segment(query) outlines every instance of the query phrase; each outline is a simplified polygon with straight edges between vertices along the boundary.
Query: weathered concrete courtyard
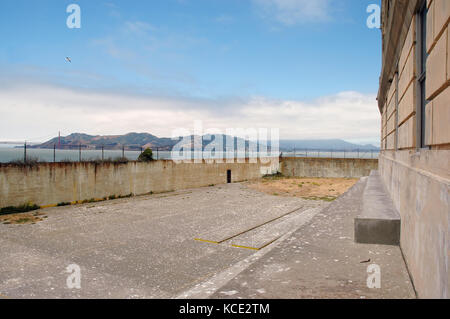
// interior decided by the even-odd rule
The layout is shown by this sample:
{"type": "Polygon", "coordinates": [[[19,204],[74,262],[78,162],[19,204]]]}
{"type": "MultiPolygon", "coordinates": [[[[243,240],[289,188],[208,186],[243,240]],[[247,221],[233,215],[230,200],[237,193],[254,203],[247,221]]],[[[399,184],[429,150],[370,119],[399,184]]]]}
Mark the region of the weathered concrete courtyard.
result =
{"type": "Polygon", "coordinates": [[[244,183],[214,186],[156,195],[143,196],[81,205],[41,209],[38,223],[32,224],[0,224],[0,298],[167,298],[248,297],[252,298],[341,297],[380,297],[403,298],[415,297],[399,247],[390,246],[356,245],[352,239],[353,217],[357,212],[364,179],[342,197],[333,202],[322,201],[266,194],[250,188],[244,183]],[[383,273],[383,288],[374,290],[366,287],[366,265],[359,263],[367,258],[381,265],[383,273]],[[68,289],[66,282],[68,275],[65,268],[75,263],[81,267],[81,289],[68,289]],[[353,203],[349,209],[344,207],[349,202],[353,203]]]}

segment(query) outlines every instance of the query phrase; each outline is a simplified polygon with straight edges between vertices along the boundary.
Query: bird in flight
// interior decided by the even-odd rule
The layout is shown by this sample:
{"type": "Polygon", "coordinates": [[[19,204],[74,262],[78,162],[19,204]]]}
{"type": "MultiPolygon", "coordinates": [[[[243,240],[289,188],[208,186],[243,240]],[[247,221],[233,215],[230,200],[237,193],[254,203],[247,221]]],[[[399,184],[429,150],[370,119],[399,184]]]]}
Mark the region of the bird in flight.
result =
{"type": "Polygon", "coordinates": [[[72,62],[70,58],[68,57],[66,57],[66,61],[70,63],[72,62]]]}

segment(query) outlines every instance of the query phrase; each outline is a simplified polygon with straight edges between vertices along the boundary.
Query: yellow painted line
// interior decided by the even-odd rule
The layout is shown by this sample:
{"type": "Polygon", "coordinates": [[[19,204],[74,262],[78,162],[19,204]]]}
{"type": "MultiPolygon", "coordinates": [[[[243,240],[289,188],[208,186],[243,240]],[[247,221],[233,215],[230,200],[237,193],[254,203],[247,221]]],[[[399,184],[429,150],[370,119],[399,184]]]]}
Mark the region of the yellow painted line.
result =
{"type": "Polygon", "coordinates": [[[259,248],[259,250],[260,250],[268,246],[276,241],[281,238],[281,237],[282,236],[278,237],[270,241],[259,248]]]}
{"type": "Polygon", "coordinates": [[[245,246],[235,245],[231,245],[232,247],[246,249],[252,250],[256,250],[257,251],[261,249],[259,248],[249,247],[245,246]]]}
{"type": "Polygon", "coordinates": [[[0,293],[0,298],[7,299],[11,299],[11,298],[7,296],[0,293]]]}
{"type": "MultiPolygon", "coordinates": [[[[234,235],[233,235],[218,242],[217,241],[213,241],[196,238],[194,238],[194,240],[208,243],[217,244],[221,244],[244,234],[256,229],[271,223],[282,218],[292,214],[300,210],[303,207],[300,207],[286,213],[278,217],[274,218],[259,225],[255,226],[251,228],[234,235]]],[[[258,248],[235,245],[232,245],[233,247],[247,249],[256,250],[260,250],[268,246],[280,238],[282,237],[280,236],[258,248]]]]}
{"type": "MultiPolygon", "coordinates": [[[[258,248],[254,247],[245,246],[232,244],[231,246],[237,248],[252,250],[258,251],[268,246],[280,238],[282,237],[278,237],[268,242],[262,246],[258,248]]],[[[207,243],[216,244],[221,244],[221,242],[212,241],[210,240],[206,240],[198,238],[194,238],[194,240],[207,243]]]]}
{"type": "Polygon", "coordinates": [[[207,243],[216,244],[220,244],[219,242],[207,240],[196,238],[194,238],[194,240],[207,243]]]}
{"type": "Polygon", "coordinates": [[[295,209],[278,217],[274,218],[259,225],[258,225],[246,230],[234,235],[233,235],[218,242],[220,244],[230,240],[246,233],[261,227],[271,223],[282,218],[292,214],[300,210],[302,207],[295,209]]]}
{"type": "Polygon", "coordinates": [[[232,247],[246,249],[254,250],[258,251],[268,246],[273,243],[280,238],[282,237],[280,236],[266,243],[260,247],[258,248],[245,246],[237,245],[231,245],[232,247]]]}
{"type": "Polygon", "coordinates": [[[41,210],[42,209],[56,207],[58,206],[55,204],[50,204],[52,205],[48,205],[40,206],[41,210]]]}

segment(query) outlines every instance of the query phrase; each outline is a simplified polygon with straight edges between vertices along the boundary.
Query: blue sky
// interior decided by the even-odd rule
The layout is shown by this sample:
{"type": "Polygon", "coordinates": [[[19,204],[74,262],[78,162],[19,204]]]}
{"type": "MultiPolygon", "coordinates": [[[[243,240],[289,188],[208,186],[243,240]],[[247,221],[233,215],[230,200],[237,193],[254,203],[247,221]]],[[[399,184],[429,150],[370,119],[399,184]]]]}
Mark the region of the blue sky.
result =
{"type": "Polygon", "coordinates": [[[380,0],[178,0],[126,1],[2,0],[0,12],[0,34],[2,41],[0,48],[0,110],[3,114],[0,132],[0,139],[16,139],[53,134],[59,130],[69,133],[79,131],[94,134],[117,134],[129,131],[145,131],[159,135],[169,136],[172,130],[181,126],[192,127],[194,120],[202,120],[205,126],[221,129],[235,125],[246,127],[276,126],[280,128],[282,138],[317,138],[338,137],[354,141],[377,141],[379,134],[375,96],[378,88],[378,78],[381,66],[381,31],[366,27],[367,7],[371,3],[379,4],[380,0]],[[68,29],[66,7],[73,2],[81,7],[81,29],[68,29]],[[27,130],[16,129],[20,116],[12,112],[16,108],[27,114],[31,114],[27,130]],[[358,106],[363,110],[360,117],[352,119],[356,129],[352,132],[345,128],[350,123],[345,114],[356,115],[358,106]],[[339,107],[343,112],[341,126],[334,124],[339,107]],[[36,114],[42,114],[41,125],[35,124],[36,114]],[[66,55],[72,59],[72,64],[65,61],[66,55]]]}

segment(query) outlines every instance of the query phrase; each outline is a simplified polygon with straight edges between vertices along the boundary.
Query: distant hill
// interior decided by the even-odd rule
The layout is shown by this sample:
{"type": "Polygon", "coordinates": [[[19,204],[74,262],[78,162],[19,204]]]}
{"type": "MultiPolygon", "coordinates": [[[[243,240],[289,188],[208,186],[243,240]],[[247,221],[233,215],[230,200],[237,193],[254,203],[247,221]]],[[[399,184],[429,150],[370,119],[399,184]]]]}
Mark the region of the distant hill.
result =
{"type": "Polygon", "coordinates": [[[106,149],[121,149],[124,145],[128,148],[135,148],[137,149],[141,147],[146,148],[148,147],[153,148],[158,148],[162,150],[171,150],[173,146],[176,142],[169,138],[159,138],[151,134],[145,133],[129,133],[125,135],[116,135],[104,136],[96,135],[96,136],[79,133],[74,133],[60,138],[60,145],[59,142],[59,138],[56,137],[42,144],[32,146],[32,148],[52,148],[56,145],[63,149],[74,149],[82,145],[83,148],[92,149],[100,149],[103,147],[106,149]]]}
{"type": "Polygon", "coordinates": [[[363,145],[350,143],[340,139],[329,139],[325,140],[280,140],[280,150],[291,150],[295,149],[299,150],[304,149],[329,150],[367,150],[371,150],[378,151],[380,148],[370,144],[363,145]]]}
{"type": "MultiPolygon", "coordinates": [[[[150,148],[165,151],[170,151],[183,137],[174,140],[170,138],[160,138],[148,133],[130,133],[123,135],[111,135],[109,136],[91,135],[79,133],[75,133],[60,138],[60,149],[77,149],[81,144],[83,149],[99,149],[103,148],[113,150],[120,149],[124,146],[128,149],[150,148]]],[[[300,150],[303,149],[328,150],[379,150],[378,147],[371,145],[362,145],[350,143],[339,139],[332,139],[328,140],[280,140],[280,151],[290,151],[294,149],[300,150]]],[[[34,148],[53,149],[54,145],[59,145],[58,136],[44,143],[35,145],[29,147],[34,148]]],[[[235,143],[245,143],[247,149],[250,143],[240,138],[234,137],[235,143]]],[[[185,146],[189,147],[189,143],[193,148],[193,136],[187,137],[190,142],[185,146]]],[[[203,147],[212,142],[209,138],[203,141],[203,147]]],[[[226,135],[220,135],[223,140],[222,142],[225,147],[226,135]]]]}

